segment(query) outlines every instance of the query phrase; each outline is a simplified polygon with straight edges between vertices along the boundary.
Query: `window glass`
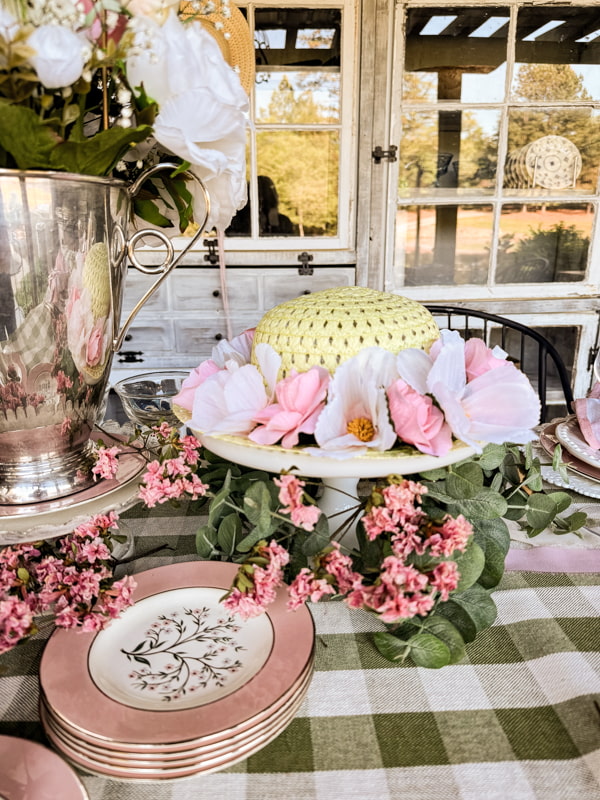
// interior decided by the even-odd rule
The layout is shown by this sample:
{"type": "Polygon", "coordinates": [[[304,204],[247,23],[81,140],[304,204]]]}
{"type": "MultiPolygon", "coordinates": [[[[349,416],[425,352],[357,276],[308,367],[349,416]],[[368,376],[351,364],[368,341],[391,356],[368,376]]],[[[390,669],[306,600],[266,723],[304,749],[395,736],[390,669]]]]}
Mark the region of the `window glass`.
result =
{"type": "Polygon", "coordinates": [[[497,144],[500,112],[495,110],[471,110],[467,111],[437,111],[407,113],[403,116],[399,158],[399,196],[415,195],[413,190],[423,188],[440,190],[435,194],[444,194],[446,190],[462,189],[485,191],[494,191],[497,163],[497,144]]]}
{"type": "Polygon", "coordinates": [[[226,235],[267,237],[290,236],[333,237],[338,235],[341,114],[341,35],[342,11],[338,8],[255,8],[254,33],[256,61],[256,75],[249,161],[253,165],[249,179],[248,203],[233,219],[226,235]]]}
{"type": "Polygon", "coordinates": [[[587,205],[531,204],[505,204],[502,208],[497,256],[496,279],[498,283],[580,282],[585,278],[593,221],[593,212],[587,205]]]}
{"type": "Polygon", "coordinates": [[[519,101],[558,102],[564,101],[600,100],[600,10],[597,6],[583,7],[552,6],[544,7],[523,7],[518,11],[514,76],[511,91],[512,100],[519,101]]]}
{"type": "Polygon", "coordinates": [[[532,107],[526,108],[514,108],[510,111],[508,121],[508,153],[505,165],[504,189],[528,192],[536,188],[550,193],[554,191],[575,190],[588,193],[596,191],[598,171],[600,164],[600,118],[598,112],[589,107],[566,106],[549,110],[532,107]]]}
{"type": "Polygon", "coordinates": [[[491,205],[471,206],[463,205],[417,206],[400,206],[397,217],[397,253],[401,253],[404,259],[405,286],[434,285],[481,284],[487,281],[489,255],[492,239],[493,214],[491,205]]]}
{"type": "Polygon", "coordinates": [[[509,10],[505,7],[473,8],[444,7],[410,9],[407,13],[405,71],[403,90],[403,100],[411,102],[454,101],[478,103],[502,102],[505,94],[506,50],[509,16],[509,10]]]}

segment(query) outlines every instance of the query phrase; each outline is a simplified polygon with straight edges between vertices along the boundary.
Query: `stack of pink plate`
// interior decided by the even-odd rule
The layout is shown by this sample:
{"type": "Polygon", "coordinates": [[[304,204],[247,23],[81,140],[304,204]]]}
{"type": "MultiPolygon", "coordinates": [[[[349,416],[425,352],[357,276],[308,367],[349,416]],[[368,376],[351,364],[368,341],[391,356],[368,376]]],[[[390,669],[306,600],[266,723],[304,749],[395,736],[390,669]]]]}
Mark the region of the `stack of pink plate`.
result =
{"type": "Polygon", "coordinates": [[[84,634],[57,629],[45,648],[40,669],[41,717],[48,738],[65,759],[88,772],[124,779],[155,780],[179,778],[223,769],[263,748],[289,725],[305,696],[312,675],[315,637],[312,617],[306,607],[292,613],[286,610],[286,594],[282,591],[266,613],[246,621],[225,611],[220,602],[237,571],[236,564],[197,561],[167,565],[136,575],[135,604],[100,634],[84,634]]]}
{"type": "Polygon", "coordinates": [[[542,473],[545,479],[551,484],[572,489],[580,494],[598,499],[600,498],[600,451],[594,449],[587,444],[576,417],[572,415],[562,419],[556,420],[543,426],[540,435],[540,444],[547,454],[552,457],[557,444],[561,445],[561,460],[568,470],[569,476],[568,482],[564,481],[561,476],[549,467],[542,468],[542,473]]]}

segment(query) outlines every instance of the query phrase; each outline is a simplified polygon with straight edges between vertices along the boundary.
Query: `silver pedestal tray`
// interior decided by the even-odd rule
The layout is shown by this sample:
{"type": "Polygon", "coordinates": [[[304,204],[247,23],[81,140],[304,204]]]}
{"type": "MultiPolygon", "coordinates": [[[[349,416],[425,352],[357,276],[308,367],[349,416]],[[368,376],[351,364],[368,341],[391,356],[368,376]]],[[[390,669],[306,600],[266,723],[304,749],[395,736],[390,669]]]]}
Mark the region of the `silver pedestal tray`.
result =
{"type": "MultiPolygon", "coordinates": [[[[119,514],[138,503],[139,484],[147,460],[141,452],[130,451],[122,454],[119,459],[119,469],[114,479],[100,479],[91,487],[67,496],[44,502],[24,505],[0,505],[0,546],[28,543],[50,539],[69,533],[92,516],[113,511],[119,514]]],[[[127,440],[127,426],[121,428],[115,423],[105,423],[102,430],[109,432],[110,436],[99,434],[109,448],[114,442],[127,440]]]]}

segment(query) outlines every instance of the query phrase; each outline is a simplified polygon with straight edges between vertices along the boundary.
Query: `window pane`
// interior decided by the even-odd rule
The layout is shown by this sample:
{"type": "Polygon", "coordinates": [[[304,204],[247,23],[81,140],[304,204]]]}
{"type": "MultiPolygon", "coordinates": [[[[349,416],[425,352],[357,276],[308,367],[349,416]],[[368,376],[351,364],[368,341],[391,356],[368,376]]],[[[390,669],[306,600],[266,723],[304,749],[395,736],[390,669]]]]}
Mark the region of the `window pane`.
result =
{"type": "Polygon", "coordinates": [[[497,258],[496,279],[497,283],[514,283],[580,281],[585,277],[594,214],[587,205],[569,205],[547,204],[543,206],[503,205],[501,215],[499,244],[497,258]]]}
{"type": "Polygon", "coordinates": [[[497,139],[500,115],[498,111],[489,110],[471,111],[449,111],[413,113],[405,114],[402,121],[402,137],[400,143],[399,191],[401,197],[413,195],[418,188],[439,189],[436,194],[448,194],[448,190],[464,189],[480,191],[484,193],[494,191],[497,162],[497,139]]]}
{"type": "Polygon", "coordinates": [[[573,189],[588,193],[595,192],[600,162],[600,115],[590,108],[566,107],[549,110],[534,109],[513,109],[509,115],[508,140],[508,154],[505,166],[504,187],[513,190],[529,190],[536,187],[545,190],[558,190],[573,189]]]}
{"type": "Polygon", "coordinates": [[[600,10],[596,7],[572,7],[553,6],[545,8],[525,7],[519,10],[517,23],[516,60],[512,90],[512,100],[547,102],[600,100],[600,10]]]}
{"type": "Polygon", "coordinates": [[[413,8],[407,12],[406,33],[406,55],[403,97],[405,102],[461,101],[466,102],[498,102],[504,99],[505,66],[509,11],[506,7],[472,8],[413,8]]]}
{"type": "Polygon", "coordinates": [[[339,156],[339,137],[337,131],[264,131],[257,134],[258,168],[259,228],[261,235],[333,236],[337,235],[339,156]]]}
{"type": "Polygon", "coordinates": [[[298,71],[291,69],[280,72],[257,72],[257,80],[255,91],[256,114],[255,118],[258,123],[269,124],[281,123],[300,124],[339,123],[340,115],[340,73],[322,70],[298,71]]]}
{"type": "Polygon", "coordinates": [[[399,207],[397,217],[396,264],[404,260],[405,268],[405,286],[430,285],[482,284],[487,282],[493,218],[491,206],[413,206],[399,207]]]}

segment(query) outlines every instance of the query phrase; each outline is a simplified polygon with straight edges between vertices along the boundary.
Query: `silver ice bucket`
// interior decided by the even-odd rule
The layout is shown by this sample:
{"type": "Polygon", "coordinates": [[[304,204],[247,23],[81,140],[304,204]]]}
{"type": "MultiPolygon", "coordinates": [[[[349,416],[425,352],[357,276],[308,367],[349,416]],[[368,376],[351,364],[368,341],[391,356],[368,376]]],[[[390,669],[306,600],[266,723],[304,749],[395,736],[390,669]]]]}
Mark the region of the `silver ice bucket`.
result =
{"type": "MultiPolygon", "coordinates": [[[[176,257],[170,239],[160,231],[142,229],[130,236],[131,201],[149,175],[176,167],[172,164],[162,164],[145,171],[132,186],[117,180],[63,173],[0,170],[0,505],[14,505],[52,500],[84,490],[94,483],[92,433],[105,397],[113,353],[120,349],[127,327],[139,310],[201,234],[207,217],[182,253],[176,257]],[[159,276],[121,326],[120,320],[124,287],[128,262],[145,273],[159,276]],[[157,236],[166,248],[165,260],[159,266],[147,267],[140,263],[134,249],[141,239],[157,236]]],[[[207,215],[210,201],[202,185],[207,215]]]]}

